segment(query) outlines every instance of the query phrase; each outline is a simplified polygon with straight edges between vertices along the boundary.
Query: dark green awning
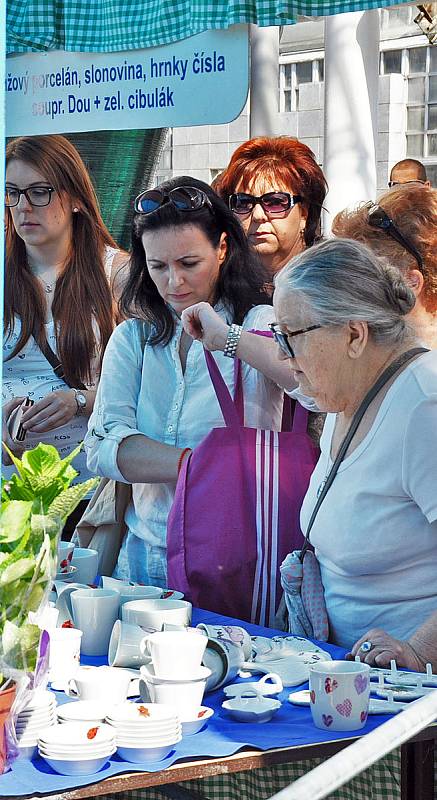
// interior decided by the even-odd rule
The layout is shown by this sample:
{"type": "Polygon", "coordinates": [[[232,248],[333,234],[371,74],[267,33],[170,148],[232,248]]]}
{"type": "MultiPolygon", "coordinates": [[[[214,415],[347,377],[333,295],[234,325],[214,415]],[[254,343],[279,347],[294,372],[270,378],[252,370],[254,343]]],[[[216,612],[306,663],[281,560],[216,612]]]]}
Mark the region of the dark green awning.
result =
{"type": "Polygon", "coordinates": [[[148,130],[100,131],[66,134],[67,138],[76,146],[85,162],[95,185],[104,221],[119,245],[126,250],[130,249],[131,228],[133,213],[133,198],[144,188],[149,187],[166,135],[167,129],[148,130]]]}
{"type": "Polygon", "coordinates": [[[260,26],[279,26],[296,23],[298,16],[321,16],[398,5],[400,0],[172,0],[7,0],[7,52],[25,52],[31,50],[53,50],[108,52],[144,48],[174,42],[210,29],[225,29],[236,23],[256,23],[260,26]]]}

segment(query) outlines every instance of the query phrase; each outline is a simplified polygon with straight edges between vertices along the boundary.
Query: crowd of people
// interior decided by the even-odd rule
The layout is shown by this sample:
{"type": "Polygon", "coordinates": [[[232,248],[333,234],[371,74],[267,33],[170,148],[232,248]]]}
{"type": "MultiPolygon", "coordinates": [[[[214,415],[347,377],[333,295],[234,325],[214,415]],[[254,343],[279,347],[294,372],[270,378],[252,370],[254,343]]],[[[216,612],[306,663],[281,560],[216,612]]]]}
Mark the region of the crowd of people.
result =
{"type": "MultiPolygon", "coordinates": [[[[366,409],[312,526],[310,540],[320,565],[331,640],[369,663],[384,667],[395,657],[398,665],[423,671],[429,661],[437,671],[437,595],[433,580],[437,559],[437,450],[432,435],[437,426],[437,196],[421,163],[408,159],[392,167],[388,189],[381,197],[336,215],[330,238],[322,239],[320,219],[328,184],[309,147],[289,137],[251,139],[240,146],[212,187],[189,176],[174,178],[135,198],[130,255],[119,249],[104,224],[88,172],[75,149],[62,135],[18,138],[8,144],[6,179],[6,261],[3,366],[3,440],[15,455],[41,441],[55,445],[63,456],[84,439],[86,447],[76,462],[80,481],[92,473],[132,485],[132,500],[126,511],[126,532],[114,574],[119,578],[166,586],[166,527],[181,466],[210,430],[225,424],[204,359],[204,348],[212,351],[231,394],[235,387],[234,357],[242,361],[245,425],[256,428],[280,431],[284,391],[312,412],[320,455],[302,504],[301,526],[304,536],[317,499],[358,409],[366,399],[366,409]],[[23,413],[24,443],[13,438],[10,421],[26,397],[35,402],[23,413]],[[386,380],[377,393],[369,394],[382,375],[386,380]],[[254,331],[271,332],[273,337],[255,335],[254,331]]],[[[3,452],[3,476],[14,469],[3,452]]]]}

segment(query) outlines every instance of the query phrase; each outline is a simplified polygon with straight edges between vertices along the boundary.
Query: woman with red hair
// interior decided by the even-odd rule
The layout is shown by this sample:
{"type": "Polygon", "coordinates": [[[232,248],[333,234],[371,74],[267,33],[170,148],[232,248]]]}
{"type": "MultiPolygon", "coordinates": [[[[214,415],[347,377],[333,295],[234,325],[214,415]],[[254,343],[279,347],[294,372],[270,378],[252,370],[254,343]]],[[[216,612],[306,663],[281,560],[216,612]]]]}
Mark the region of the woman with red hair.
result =
{"type": "Polygon", "coordinates": [[[387,192],[381,196],[377,204],[365,204],[351,211],[346,209],[337,215],[333,224],[332,231],[337,236],[362,242],[372,249],[377,255],[385,258],[401,270],[408,284],[416,296],[416,303],[408,318],[423,343],[432,349],[437,349],[437,190],[430,187],[405,185],[387,192]]]}
{"type": "Polygon", "coordinates": [[[327,188],[326,180],[309,147],[293,138],[283,136],[279,137],[257,137],[242,144],[234,153],[228,166],[221,175],[216,190],[238,217],[251,243],[255,248],[263,264],[272,277],[294,256],[313,244],[320,235],[320,215],[327,188]]]}

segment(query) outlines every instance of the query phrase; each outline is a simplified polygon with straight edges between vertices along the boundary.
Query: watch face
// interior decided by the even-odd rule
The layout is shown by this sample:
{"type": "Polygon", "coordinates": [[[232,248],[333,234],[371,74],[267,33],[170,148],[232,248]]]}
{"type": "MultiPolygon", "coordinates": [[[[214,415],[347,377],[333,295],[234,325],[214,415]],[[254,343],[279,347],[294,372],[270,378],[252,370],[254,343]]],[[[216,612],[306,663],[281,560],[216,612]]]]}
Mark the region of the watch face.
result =
{"type": "Polygon", "coordinates": [[[85,408],[86,406],[86,397],[81,393],[76,393],[76,399],[77,403],[81,408],[85,408]]]}

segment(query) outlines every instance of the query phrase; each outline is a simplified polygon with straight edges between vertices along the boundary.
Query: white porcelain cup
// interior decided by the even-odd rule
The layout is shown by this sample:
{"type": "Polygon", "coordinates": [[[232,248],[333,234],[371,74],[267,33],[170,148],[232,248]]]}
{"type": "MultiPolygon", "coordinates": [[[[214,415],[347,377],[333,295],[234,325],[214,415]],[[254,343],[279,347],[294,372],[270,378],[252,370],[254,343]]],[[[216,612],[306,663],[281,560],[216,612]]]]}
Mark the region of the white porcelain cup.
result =
{"type": "Polygon", "coordinates": [[[112,629],[118,616],[119,598],[119,593],[113,590],[87,588],[73,591],[70,596],[74,624],[83,631],[82,648],[83,654],[96,656],[107,655],[112,629]]]}
{"type": "Polygon", "coordinates": [[[110,666],[119,667],[134,668],[138,669],[142,664],[150,662],[150,656],[144,656],[141,651],[140,646],[144,638],[144,629],[139,626],[130,624],[117,620],[114,625],[111,635],[108,652],[108,662],[110,666]]]}
{"type": "Polygon", "coordinates": [[[76,566],[76,570],[75,580],[80,583],[85,584],[89,584],[94,583],[97,573],[99,556],[97,551],[92,549],[75,547],[71,562],[72,566],[76,566]]]}
{"type": "Polygon", "coordinates": [[[241,668],[244,661],[244,654],[241,646],[229,640],[223,639],[215,639],[209,638],[202,663],[211,670],[211,675],[207,682],[206,689],[207,692],[215,690],[232,681],[237,677],[238,673],[241,668]]]}
{"type": "Polygon", "coordinates": [[[71,542],[60,541],[58,545],[57,551],[58,555],[57,566],[57,573],[65,571],[66,572],[71,564],[73,554],[75,547],[75,543],[71,542]]]}
{"type": "Polygon", "coordinates": [[[127,696],[128,688],[132,679],[132,675],[129,671],[108,666],[94,667],[80,666],[75,675],[68,683],[66,694],[72,697],[79,696],[81,700],[92,701],[99,703],[104,704],[108,707],[125,701],[127,696]]]}
{"type": "Polygon", "coordinates": [[[191,621],[192,608],[191,603],[183,600],[147,599],[141,600],[129,601],[122,606],[122,620],[130,624],[140,625],[147,630],[151,632],[161,630],[163,623],[170,623],[180,625],[189,625],[191,621]]]}
{"type": "Polygon", "coordinates": [[[231,625],[212,625],[201,623],[197,625],[198,629],[203,631],[210,639],[221,640],[228,640],[239,646],[243,649],[244,660],[250,660],[252,656],[252,642],[250,634],[241,626],[231,625]]]}
{"type": "Polygon", "coordinates": [[[141,677],[139,683],[141,699],[145,702],[161,703],[175,707],[180,718],[191,718],[196,714],[202,703],[209,671],[204,668],[199,668],[198,677],[191,680],[167,680],[149,673],[145,665],[140,669],[141,677]]]}
{"type": "Polygon", "coordinates": [[[140,649],[143,657],[151,659],[156,674],[163,678],[190,680],[196,671],[198,672],[207,643],[207,639],[198,629],[188,629],[183,631],[159,631],[144,637],[140,645],[140,649]]]}
{"type": "Polygon", "coordinates": [[[64,690],[66,687],[70,678],[74,677],[79,669],[82,631],[76,628],[56,628],[49,631],[50,642],[49,661],[49,680],[55,690],[64,690]]]}
{"type": "Polygon", "coordinates": [[[152,586],[131,586],[129,585],[115,590],[119,591],[120,598],[119,616],[121,619],[122,607],[125,603],[137,600],[150,599],[161,599],[162,590],[160,587],[152,586]]]}
{"type": "Polygon", "coordinates": [[[321,661],[310,666],[309,671],[310,704],[313,720],[316,727],[326,730],[345,731],[361,729],[365,724],[367,719],[370,688],[370,666],[364,663],[343,661],[321,661]]]}

